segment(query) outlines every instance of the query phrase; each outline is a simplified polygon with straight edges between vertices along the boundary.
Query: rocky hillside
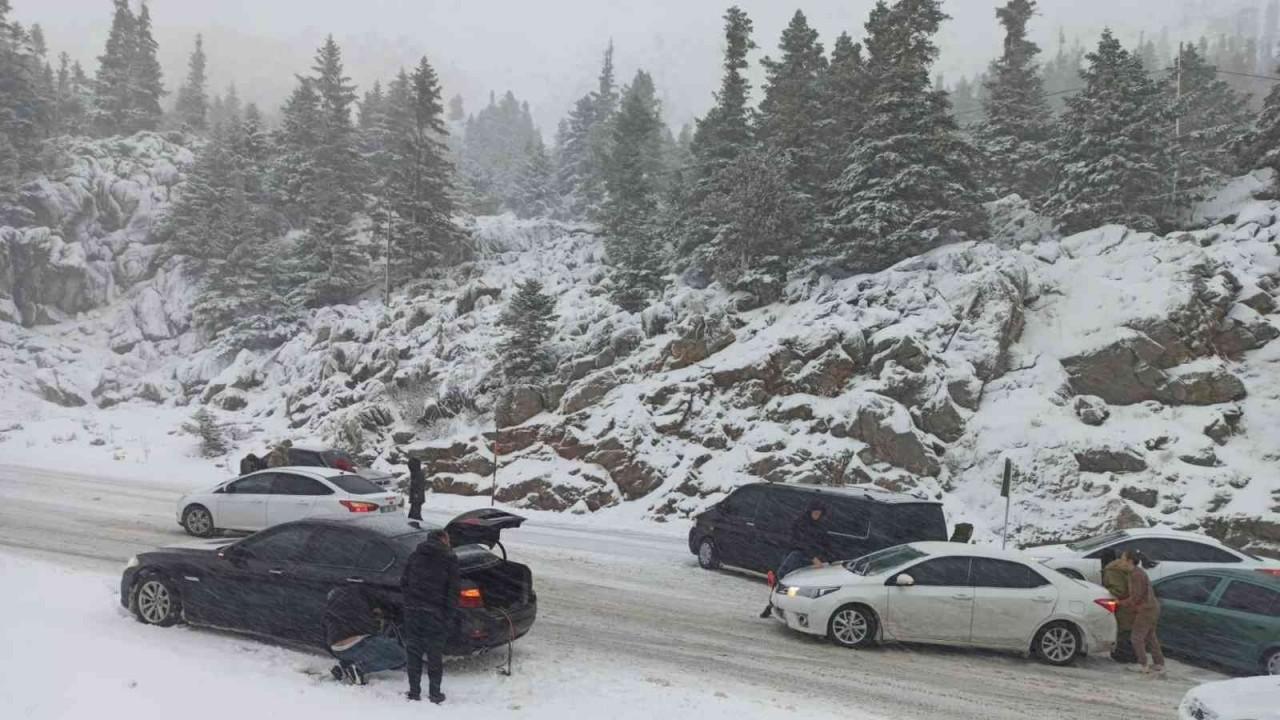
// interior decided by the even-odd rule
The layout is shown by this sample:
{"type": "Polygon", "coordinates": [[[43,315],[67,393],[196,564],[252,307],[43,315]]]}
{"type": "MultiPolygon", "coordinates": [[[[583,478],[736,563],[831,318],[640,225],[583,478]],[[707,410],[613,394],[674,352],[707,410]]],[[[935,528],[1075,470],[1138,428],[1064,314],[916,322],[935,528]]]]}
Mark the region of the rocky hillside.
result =
{"type": "Polygon", "coordinates": [[[1270,178],[1243,177],[1202,209],[1194,230],[1161,237],[1110,227],[1059,239],[1014,199],[993,205],[994,241],[950,246],[876,274],[837,279],[815,273],[794,278],[774,304],[685,276],[643,315],[623,313],[607,300],[601,242],[581,227],[481,217],[475,231],[481,259],[404,287],[388,308],[375,300],[317,311],[295,326],[263,329],[257,335],[210,343],[188,330],[190,286],[177,259],[159,264],[150,229],[190,154],[151,135],[129,143],[79,145],[59,178],[30,188],[37,227],[0,229],[0,290],[10,323],[0,323],[0,368],[6,395],[35,395],[75,413],[112,413],[140,407],[206,404],[248,433],[240,442],[255,449],[284,436],[337,442],[386,464],[420,456],[431,470],[437,492],[487,494],[497,461],[497,499],[519,506],[568,511],[640,514],[658,521],[687,517],[746,481],[868,483],[945,500],[951,521],[974,521],[980,534],[998,533],[1003,515],[998,476],[1005,457],[1016,467],[1014,532],[1024,543],[1146,523],[1198,528],[1260,550],[1280,552],[1280,440],[1280,346],[1275,312],[1280,270],[1280,202],[1252,199],[1270,178]],[[513,280],[538,275],[558,300],[556,377],[542,386],[503,387],[496,371],[499,314],[513,280]]]}

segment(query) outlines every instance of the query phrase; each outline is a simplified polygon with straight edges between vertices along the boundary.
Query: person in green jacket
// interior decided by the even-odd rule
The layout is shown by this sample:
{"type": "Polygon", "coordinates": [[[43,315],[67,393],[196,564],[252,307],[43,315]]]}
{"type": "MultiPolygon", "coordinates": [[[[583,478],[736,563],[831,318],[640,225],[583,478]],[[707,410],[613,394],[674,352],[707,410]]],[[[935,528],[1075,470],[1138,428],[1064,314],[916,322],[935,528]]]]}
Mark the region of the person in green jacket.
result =
{"type": "MultiPolygon", "coordinates": [[[[1102,577],[1104,587],[1117,599],[1129,597],[1132,567],[1110,552],[1108,557],[1104,557],[1104,566],[1102,577]]],[[[1117,662],[1131,663],[1136,661],[1131,642],[1132,628],[1136,610],[1131,607],[1121,606],[1116,609],[1115,617],[1117,628],[1116,644],[1110,657],[1117,662]]]]}

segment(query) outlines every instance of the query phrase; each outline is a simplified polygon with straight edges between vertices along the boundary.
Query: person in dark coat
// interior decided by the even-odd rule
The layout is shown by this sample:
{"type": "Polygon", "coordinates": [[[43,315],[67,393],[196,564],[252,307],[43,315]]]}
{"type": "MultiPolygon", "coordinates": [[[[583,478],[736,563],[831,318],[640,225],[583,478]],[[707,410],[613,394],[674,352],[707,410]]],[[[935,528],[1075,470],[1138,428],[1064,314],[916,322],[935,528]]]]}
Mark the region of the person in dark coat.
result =
{"type": "Polygon", "coordinates": [[[249,453],[240,462],[239,470],[241,476],[249,474],[265,468],[265,463],[253,453],[249,453]]]}
{"type": "Polygon", "coordinates": [[[408,489],[409,503],[408,518],[421,521],[421,508],[425,501],[425,477],[422,470],[420,461],[416,458],[410,458],[408,462],[410,477],[408,489]]]}
{"type": "MultiPolygon", "coordinates": [[[[825,507],[820,503],[814,503],[792,523],[790,535],[790,549],[774,575],[779,581],[789,573],[807,565],[819,568],[831,560],[831,551],[828,532],[823,521],[825,517],[825,507]]],[[[759,617],[768,618],[772,613],[772,596],[770,601],[759,617]]]]}
{"type": "Polygon", "coordinates": [[[437,705],[445,701],[445,695],[440,691],[443,672],[443,650],[456,621],[460,582],[458,558],[451,548],[448,534],[442,530],[432,530],[409,557],[400,582],[404,600],[404,636],[407,655],[408,699],[416,701],[421,699],[421,678],[424,653],[426,655],[429,686],[429,700],[437,705]]]}
{"type": "Polygon", "coordinates": [[[329,592],[326,599],[325,621],[326,643],[330,651],[340,663],[330,670],[335,679],[352,684],[365,685],[367,673],[402,668],[406,661],[405,651],[398,640],[385,633],[382,609],[371,603],[365,591],[355,587],[338,587],[329,592]]]}

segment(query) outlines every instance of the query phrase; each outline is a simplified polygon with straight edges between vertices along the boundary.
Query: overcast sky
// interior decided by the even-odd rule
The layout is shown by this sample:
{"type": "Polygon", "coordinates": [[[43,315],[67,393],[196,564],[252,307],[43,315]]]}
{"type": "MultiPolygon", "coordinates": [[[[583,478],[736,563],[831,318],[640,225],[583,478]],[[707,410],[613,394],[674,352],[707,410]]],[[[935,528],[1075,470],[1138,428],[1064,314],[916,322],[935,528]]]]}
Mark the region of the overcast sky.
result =
{"type": "MultiPolygon", "coordinates": [[[[204,32],[212,82],[221,87],[234,79],[242,96],[274,110],[293,85],[292,74],[307,71],[312,54],[327,33],[333,33],[345,51],[348,72],[362,89],[426,54],[441,74],[446,97],[462,93],[469,113],[486,103],[489,91],[512,90],[528,103],[548,140],[573,100],[592,87],[603,48],[613,38],[620,78],[625,82],[639,67],[651,71],[663,99],[668,122],[677,126],[704,112],[719,79],[722,16],[727,0],[150,0],[167,88],[173,92],[181,81],[195,34],[204,32]]],[[[1196,36],[1211,22],[1232,23],[1238,9],[1263,5],[1268,0],[1040,0],[1041,14],[1032,27],[1036,39],[1051,52],[1057,45],[1058,30],[1092,41],[1105,25],[1129,38],[1166,27],[1175,35],[1196,36]]],[[[18,20],[43,24],[52,52],[66,51],[93,72],[110,24],[111,0],[12,0],[18,20]]],[[[740,0],[755,24],[756,60],[775,51],[780,32],[797,8],[805,12],[829,49],[838,32],[848,29],[857,39],[874,0],[740,0]]],[[[982,70],[1001,45],[993,9],[1005,0],[948,0],[943,6],[952,17],[938,39],[943,53],[937,69],[950,79],[982,70]]],[[[758,86],[759,64],[752,65],[758,86]]]]}

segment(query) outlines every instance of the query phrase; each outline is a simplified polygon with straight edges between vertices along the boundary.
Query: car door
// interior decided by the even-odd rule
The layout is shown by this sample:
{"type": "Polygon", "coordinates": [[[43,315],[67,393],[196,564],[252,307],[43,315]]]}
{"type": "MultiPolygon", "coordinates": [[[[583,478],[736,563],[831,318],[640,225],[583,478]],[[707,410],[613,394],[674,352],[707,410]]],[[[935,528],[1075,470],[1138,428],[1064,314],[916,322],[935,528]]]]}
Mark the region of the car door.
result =
{"type": "Polygon", "coordinates": [[[1146,568],[1149,577],[1154,581],[1187,571],[1209,567],[1228,566],[1241,561],[1235,556],[1210,544],[1190,540],[1169,538],[1141,538],[1125,544],[1138,550],[1157,564],[1153,567],[1146,568]]]}
{"type": "Polygon", "coordinates": [[[750,568],[764,571],[777,568],[793,548],[792,527],[812,503],[814,497],[810,494],[779,486],[761,487],[761,500],[756,512],[755,532],[749,534],[748,551],[752,555],[750,568]]]}
{"type": "Polygon", "coordinates": [[[973,558],[971,572],[974,589],[972,631],[972,644],[985,647],[1024,647],[1031,636],[1052,614],[1058,599],[1058,590],[1039,572],[1023,563],[990,558],[973,558]]]}
{"type": "Polygon", "coordinates": [[[1212,610],[1210,602],[1217,592],[1222,581],[1221,576],[1190,573],[1164,579],[1154,584],[1154,590],[1161,606],[1161,615],[1159,623],[1159,637],[1162,644],[1173,650],[1197,657],[1204,656],[1206,652],[1205,641],[1208,625],[1212,620],[1212,610]]]}
{"type": "Polygon", "coordinates": [[[1261,658],[1263,649],[1275,642],[1277,627],[1280,623],[1280,593],[1266,586],[1240,579],[1231,579],[1216,599],[1216,610],[1207,624],[1206,639],[1212,654],[1219,661],[1242,669],[1255,670],[1261,658]]]}
{"type": "Polygon", "coordinates": [[[718,505],[718,516],[713,533],[713,541],[723,563],[732,566],[753,569],[762,569],[754,564],[752,546],[755,541],[757,508],[760,504],[762,492],[759,487],[744,487],[735,491],[718,505]]]}
{"type": "Polygon", "coordinates": [[[267,507],[272,487],[274,472],[265,471],[247,475],[227,485],[218,496],[215,523],[218,527],[226,529],[257,531],[267,526],[267,507]]]}
{"type": "Polygon", "coordinates": [[[207,603],[213,613],[209,622],[217,626],[285,637],[281,631],[287,620],[286,616],[290,609],[290,599],[282,581],[287,576],[310,536],[312,529],[304,525],[292,525],[264,531],[219,551],[219,559],[207,578],[202,578],[202,590],[214,598],[207,603]]]}
{"type": "Polygon", "coordinates": [[[292,570],[282,580],[291,602],[291,611],[283,630],[289,638],[311,645],[324,646],[324,615],[328,592],[336,587],[347,585],[365,585],[369,575],[360,565],[371,544],[381,542],[374,534],[351,528],[323,526],[315,530],[292,570]]]}
{"type": "Polygon", "coordinates": [[[334,491],[318,480],[295,473],[276,472],[273,479],[272,490],[267,506],[267,525],[272,526],[309,517],[312,513],[318,498],[328,495],[333,495],[334,491]]]}
{"type": "Polygon", "coordinates": [[[888,639],[963,644],[970,642],[973,616],[974,592],[970,579],[971,558],[964,556],[950,556],[925,560],[892,575],[888,580],[886,623],[885,627],[888,639]],[[903,574],[910,575],[914,582],[910,587],[897,584],[897,578],[903,574]]]}

